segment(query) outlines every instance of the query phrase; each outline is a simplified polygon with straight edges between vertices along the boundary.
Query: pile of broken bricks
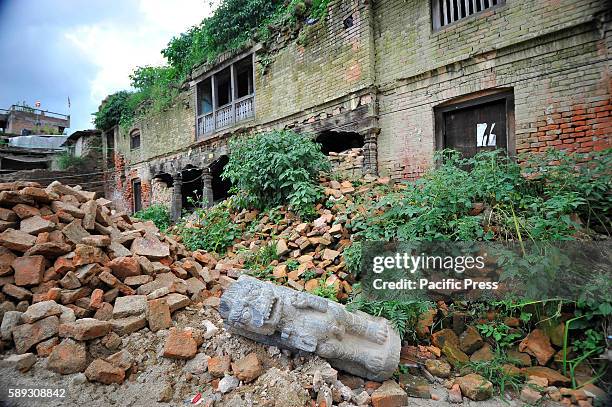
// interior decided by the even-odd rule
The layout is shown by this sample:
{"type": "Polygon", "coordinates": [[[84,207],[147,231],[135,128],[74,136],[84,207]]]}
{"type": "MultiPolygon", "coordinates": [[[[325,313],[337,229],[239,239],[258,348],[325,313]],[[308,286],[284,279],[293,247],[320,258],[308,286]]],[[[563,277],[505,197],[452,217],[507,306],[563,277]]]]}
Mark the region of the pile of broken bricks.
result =
{"type": "Polygon", "coordinates": [[[161,235],[152,222],[138,222],[123,213],[118,213],[110,209],[110,201],[78,188],[66,186],[56,181],[43,189],[38,183],[20,182],[0,184],[0,292],[1,348],[5,350],[14,347],[16,354],[4,359],[2,363],[15,365],[19,370],[26,371],[36,362],[36,357],[46,357],[48,369],[63,374],[84,372],[90,380],[105,383],[122,382],[131,363],[122,350],[108,358],[91,360],[87,356],[87,342],[96,339],[109,349],[118,349],[122,337],[147,326],[153,332],[172,326],[172,313],[196,301],[213,306],[218,305],[223,284],[230,284],[233,280],[201,265],[209,260],[208,254],[198,252],[190,253],[170,237],[161,235]]]}
{"type": "MultiPolygon", "coordinates": [[[[491,398],[495,391],[493,383],[470,368],[470,363],[486,363],[495,360],[495,351],[474,326],[457,323],[459,318],[453,318],[453,329],[445,328],[430,334],[429,330],[432,325],[437,311],[433,309],[421,315],[417,329],[418,336],[422,338],[428,337],[431,345],[405,346],[401,349],[400,364],[410,366],[409,372],[399,374],[399,386],[405,391],[406,396],[436,399],[436,394],[431,391],[431,383],[439,383],[448,389],[447,401],[451,403],[462,403],[466,399],[479,401],[491,398]]],[[[517,398],[529,405],[535,405],[549,400],[570,406],[589,407],[605,400],[606,392],[592,384],[590,375],[577,377],[578,382],[585,385],[579,389],[571,389],[571,379],[559,372],[559,351],[555,350],[549,336],[542,329],[534,329],[514,347],[507,350],[507,362],[500,367],[506,375],[524,378],[524,383],[517,389],[511,387],[505,390],[513,391],[517,390],[517,398]]],[[[512,327],[518,327],[519,322],[517,318],[506,317],[504,323],[512,327]]]]}
{"type": "MultiPolygon", "coordinates": [[[[273,214],[256,210],[244,210],[230,213],[232,220],[243,233],[221,257],[207,254],[208,258],[205,263],[210,270],[220,270],[233,279],[245,272],[249,256],[266,246],[273,245],[278,259],[263,266],[270,271],[268,275],[257,274],[257,278],[263,278],[299,291],[314,292],[321,284],[335,289],[337,301],[343,302],[347,300],[352,292],[353,277],[347,268],[343,253],[344,249],[351,245],[351,235],[347,225],[358,212],[353,213],[347,209],[355,204],[356,196],[374,195],[390,187],[391,182],[389,178],[377,178],[366,174],[359,183],[348,181],[337,181],[322,177],[320,181],[328,205],[316,204],[316,217],[311,221],[301,219],[284,207],[277,208],[273,214]]],[[[186,227],[198,227],[197,221],[187,222],[186,227]]]]}

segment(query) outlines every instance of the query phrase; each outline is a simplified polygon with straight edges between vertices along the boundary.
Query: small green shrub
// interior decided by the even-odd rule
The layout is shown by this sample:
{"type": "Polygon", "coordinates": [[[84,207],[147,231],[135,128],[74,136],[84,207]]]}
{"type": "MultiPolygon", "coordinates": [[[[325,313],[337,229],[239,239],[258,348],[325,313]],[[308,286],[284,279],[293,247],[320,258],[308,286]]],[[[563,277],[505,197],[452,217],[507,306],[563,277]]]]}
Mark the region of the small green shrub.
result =
{"type": "Polygon", "coordinates": [[[344,249],[342,254],[343,254],[344,259],[347,269],[356,276],[358,276],[360,272],[361,267],[363,244],[360,242],[353,242],[352,244],[344,249]]]}
{"type": "Polygon", "coordinates": [[[74,167],[78,168],[83,166],[86,161],[83,157],[78,157],[73,155],[68,152],[63,152],[57,157],[57,162],[59,169],[64,170],[74,167]]]}
{"type": "Polygon", "coordinates": [[[318,286],[313,289],[312,294],[337,302],[338,301],[336,288],[332,285],[325,284],[325,279],[320,279],[318,286]]]}
{"type": "Polygon", "coordinates": [[[171,223],[169,210],[167,206],[162,204],[155,204],[134,213],[133,217],[144,221],[151,220],[157,227],[160,231],[164,232],[167,230],[171,223]]]}
{"type": "Polygon", "coordinates": [[[369,300],[360,295],[356,295],[347,306],[349,310],[360,310],[374,316],[387,318],[399,335],[404,339],[411,338],[416,340],[416,328],[419,315],[431,307],[431,303],[424,301],[375,301],[369,300]]]}
{"type": "Polygon", "coordinates": [[[513,329],[502,323],[490,323],[486,324],[478,324],[476,327],[483,337],[493,339],[500,348],[505,348],[509,347],[522,337],[524,335],[520,331],[513,329]]]}
{"type": "Polygon", "coordinates": [[[275,245],[268,244],[261,247],[257,252],[253,252],[247,249],[247,253],[244,263],[244,268],[251,270],[259,270],[268,267],[273,260],[278,260],[279,256],[277,255],[275,245]]]}
{"type": "Polygon", "coordinates": [[[291,131],[273,131],[230,140],[230,151],[229,160],[223,172],[223,178],[230,180],[238,192],[237,197],[242,200],[243,207],[253,207],[263,210],[286,204],[301,215],[309,215],[315,202],[322,197],[322,189],[317,182],[317,177],[320,171],[330,170],[328,158],[320,151],[320,146],[309,139],[291,131]]]}
{"type": "Polygon", "coordinates": [[[192,227],[186,227],[184,224],[179,227],[179,233],[185,246],[192,251],[200,249],[217,253],[222,253],[233,244],[234,240],[240,235],[240,231],[237,225],[233,221],[227,208],[221,204],[208,209],[197,209],[195,212],[197,219],[196,224],[192,227]]]}

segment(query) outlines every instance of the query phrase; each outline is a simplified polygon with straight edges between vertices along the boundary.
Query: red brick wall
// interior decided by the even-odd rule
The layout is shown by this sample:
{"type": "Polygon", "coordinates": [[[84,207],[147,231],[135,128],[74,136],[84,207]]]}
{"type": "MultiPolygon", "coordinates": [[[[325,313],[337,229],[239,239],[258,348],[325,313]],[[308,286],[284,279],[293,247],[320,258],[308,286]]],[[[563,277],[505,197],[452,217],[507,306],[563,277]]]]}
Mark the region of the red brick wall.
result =
{"type": "Polygon", "coordinates": [[[600,151],[612,147],[611,141],[612,127],[612,106],[609,99],[589,103],[572,105],[569,110],[549,115],[550,120],[541,120],[537,122],[537,131],[534,136],[517,147],[517,153],[532,151],[543,151],[551,147],[578,152],[600,151]]]}

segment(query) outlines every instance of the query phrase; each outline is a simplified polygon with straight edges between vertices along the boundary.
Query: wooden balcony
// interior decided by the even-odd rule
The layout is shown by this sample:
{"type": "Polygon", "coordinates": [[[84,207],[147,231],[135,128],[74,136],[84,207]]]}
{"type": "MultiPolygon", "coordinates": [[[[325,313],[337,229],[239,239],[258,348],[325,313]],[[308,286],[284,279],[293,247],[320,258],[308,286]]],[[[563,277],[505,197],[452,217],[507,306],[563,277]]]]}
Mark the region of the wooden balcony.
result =
{"type": "Polygon", "coordinates": [[[250,118],[254,116],[254,94],[250,94],[218,108],[214,111],[197,117],[197,132],[198,138],[208,136],[217,131],[230,127],[235,124],[250,118]]]}

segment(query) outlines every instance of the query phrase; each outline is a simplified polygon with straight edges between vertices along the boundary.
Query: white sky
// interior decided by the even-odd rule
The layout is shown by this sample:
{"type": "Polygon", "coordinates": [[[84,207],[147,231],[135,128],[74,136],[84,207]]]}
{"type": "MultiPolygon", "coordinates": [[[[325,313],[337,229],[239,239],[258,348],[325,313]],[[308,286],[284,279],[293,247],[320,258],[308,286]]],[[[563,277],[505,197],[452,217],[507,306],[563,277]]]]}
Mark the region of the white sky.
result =
{"type": "Polygon", "coordinates": [[[161,0],[138,0],[139,18],[130,24],[108,20],[86,25],[78,25],[66,30],[64,35],[70,45],[76,47],[97,67],[97,71],[89,84],[90,95],[93,101],[100,102],[106,95],[129,87],[129,76],[138,66],[161,65],[165,62],[160,52],[172,37],[199,23],[211,10],[202,0],[181,0],[177,2],[161,0]]]}

